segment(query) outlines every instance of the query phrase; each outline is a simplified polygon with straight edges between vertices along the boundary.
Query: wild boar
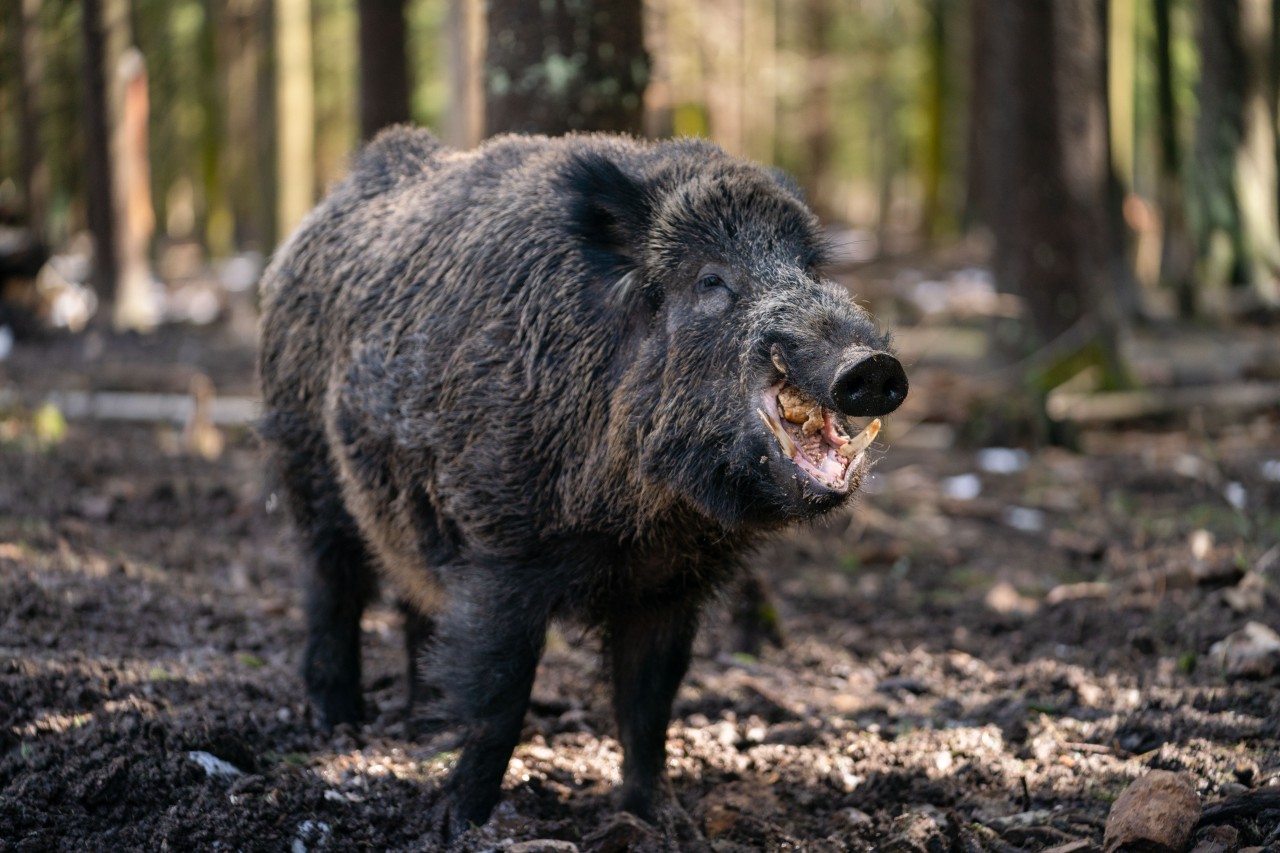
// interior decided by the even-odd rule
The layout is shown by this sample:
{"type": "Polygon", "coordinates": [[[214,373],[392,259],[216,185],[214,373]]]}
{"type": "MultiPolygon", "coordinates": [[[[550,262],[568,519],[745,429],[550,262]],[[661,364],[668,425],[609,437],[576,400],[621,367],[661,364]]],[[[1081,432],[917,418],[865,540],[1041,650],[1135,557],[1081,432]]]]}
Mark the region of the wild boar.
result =
{"type": "Polygon", "coordinates": [[[407,602],[409,644],[435,709],[464,729],[461,755],[446,785],[446,833],[455,834],[488,817],[520,731],[549,619],[573,620],[602,629],[624,754],[621,807],[648,818],[667,795],[664,740],[674,695],[687,668],[700,610],[762,536],[843,505],[860,486],[879,419],[903,403],[909,383],[883,334],[843,288],[823,278],[824,242],[816,219],[786,179],[696,139],[653,143],[612,136],[498,137],[469,152],[449,150],[423,130],[386,131],[360,154],[351,171],[279,250],[264,277],[261,373],[265,406],[262,429],[301,539],[309,574],[304,682],[319,719],[326,726],[361,719],[359,619],[381,573],[407,602]]]}

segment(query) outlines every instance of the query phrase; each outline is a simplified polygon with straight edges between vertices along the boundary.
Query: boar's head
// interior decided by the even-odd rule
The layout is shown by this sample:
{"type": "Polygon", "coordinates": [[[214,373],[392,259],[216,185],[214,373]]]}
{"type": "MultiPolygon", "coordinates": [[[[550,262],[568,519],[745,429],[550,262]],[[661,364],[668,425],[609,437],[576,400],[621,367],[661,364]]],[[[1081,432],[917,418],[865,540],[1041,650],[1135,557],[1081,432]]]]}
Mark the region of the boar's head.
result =
{"type": "Polygon", "coordinates": [[[647,494],[663,490],[729,530],[773,526],[818,515],[843,503],[859,486],[868,465],[867,448],[879,428],[878,417],[896,410],[907,394],[908,381],[900,363],[888,351],[888,339],[843,288],[821,275],[825,246],[817,221],[794,188],[775,172],[729,157],[706,142],[686,141],[658,146],[637,175],[634,161],[623,166],[598,153],[578,158],[572,167],[572,184],[581,201],[574,216],[590,262],[609,285],[608,303],[629,317],[615,356],[610,453],[644,482],[647,494]]]}

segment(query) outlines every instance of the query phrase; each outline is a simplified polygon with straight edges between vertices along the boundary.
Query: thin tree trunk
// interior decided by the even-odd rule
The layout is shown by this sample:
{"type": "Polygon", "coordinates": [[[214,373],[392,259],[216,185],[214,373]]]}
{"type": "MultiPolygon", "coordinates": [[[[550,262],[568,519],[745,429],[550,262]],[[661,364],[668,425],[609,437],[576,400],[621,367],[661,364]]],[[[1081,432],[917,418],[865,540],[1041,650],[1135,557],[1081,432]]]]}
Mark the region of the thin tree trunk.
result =
{"type": "Polygon", "coordinates": [[[1275,190],[1277,179],[1275,114],[1269,92],[1269,51],[1271,40],[1271,0],[1241,0],[1241,41],[1247,64],[1247,80],[1244,103],[1244,132],[1236,159],[1236,183],[1250,271],[1250,279],[1257,297],[1268,306],[1280,306],[1280,218],[1278,214],[1275,190]]]}
{"type": "Polygon", "coordinates": [[[1136,62],[1136,0],[1103,0],[1108,48],[1105,53],[1108,71],[1106,80],[1109,100],[1111,161],[1124,193],[1135,187],[1135,84],[1136,62]]]}
{"type": "Polygon", "coordinates": [[[990,156],[989,133],[992,128],[987,99],[993,93],[989,91],[995,84],[989,68],[992,50],[991,42],[995,35],[989,22],[991,0],[970,0],[970,78],[968,105],[968,126],[966,132],[965,171],[965,191],[961,228],[966,233],[978,225],[990,226],[992,213],[987,209],[985,192],[989,183],[987,161],[990,156]]]}
{"type": "Polygon", "coordinates": [[[405,10],[405,0],[358,0],[359,36],[359,117],[361,139],[370,140],[381,128],[409,121],[409,80],[405,10]]]}
{"type": "Polygon", "coordinates": [[[257,158],[257,184],[260,188],[259,211],[263,228],[262,243],[264,250],[277,244],[281,236],[278,161],[278,129],[280,120],[277,100],[276,19],[275,0],[262,0],[257,15],[262,43],[261,71],[257,79],[257,117],[255,135],[257,158]]]}
{"type": "Polygon", "coordinates": [[[1204,284],[1212,288],[1243,279],[1245,250],[1235,183],[1236,156],[1243,138],[1246,62],[1240,40],[1240,0],[1215,0],[1200,4],[1197,39],[1201,60],[1201,72],[1196,92],[1199,109],[1196,126],[1194,171],[1195,203],[1193,222],[1204,284]]]}
{"type": "Polygon", "coordinates": [[[150,247],[155,225],[152,206],[147,129],[149,105],[146,68],[141,52],[131,47],[122,56],[117,65],[115,85],[120,88],[121,111],[120,120],[114,132],[113,154],[119,275],[112,317],[113,326],[118,331],[150,331],[158,320],[151,289],[150,247]]]}
{"type": "Polygon", "coordinates": [[[206,25],[200,32],[198,45],[199,57],[198,94],[202,120],[199,147],[200,185],[203,202],[203,232],[205,245],[212,256],[228,255],[233,247],[234,220],[229,197],[225,158],[227,99],[224,84],[225,65],[218,49],[218,37],[225,23],[226,0],[203,0],[206,25]]]}
{"type": "Polygon", "coordinates": [[[827,196],[830,180],[834,147],[832,104],[829,67],[830,37],[832,26],[832,10],[829,0],[807,0],[801,7],[803,42],[808,84],[804,109],[804,148],[805,154],[799,179],[815,209],[822,216],[830,211],[830,200],[827,196]]]}
{"type": "Polygon", "coordinates": [[[937,236],[940,228],[945,146],[945,114],[949,96],[948,73],[947,0],[931,0],[928,10],[927,46],[928,68],[925,99],[926,123],[922,176],[924,196],[922,230],[926,239],[931,240],[937,236]]]}
{"type": "Polygon", "coordinates": [[[49,202],[49,168],[40,139],[40,130],[43,125],[39,94],[44,75],[44,60],[40,42],[37,15],[40,0],[21,0],[13,10],[13,48],[18,68],[18,79],[15,87],[19,122],[19,140],[22,186],[29,227],[42,243],[47,240],[49,202]]]}
{"type": "Polygon", "coordinates": [[[446,24],[448,61],[450,84],[450,109],[445,118],[445,137],[450,145],[460,148],[470,148],[480,141],[483,130],[483,94],[481,84],[484,44],[484,18],[480,0],[451,0],[446,24]]]}
{"type": "Polygon", "coordinates": [[[107,81],[107,41],[103,16],[103,0],[82,0],[81,19],[84,48],[84,123],[87,218],[94,245],[92,281],[101,302],[108,306],[114,300],[117,280],[116,233],[110,151],[111,125],[107,81]]]}
{"type": "Polygon", "coordinates": [[[278,193],[277,225],[281,234],[291,232],[313,205],[315,200],[315,119],[310,0],[275,0],[276,102],[278,193]]]}
{"type": "Polygon", "coordinates": [[[1180,315],[1188,319],[1196,313],[1196,296],[1193,280],[1194,250],[1191,243],[1183,185],[1183,159],[1182,148],[1178,135],[1171,55],[1171,39],[1170,0],[1154,0],[1157,127],[1158,135],[1158,167],[1157,202],[1162,214],[1163,226],[1161,257],[1161,280],[1174,291],[1180,315]]]}

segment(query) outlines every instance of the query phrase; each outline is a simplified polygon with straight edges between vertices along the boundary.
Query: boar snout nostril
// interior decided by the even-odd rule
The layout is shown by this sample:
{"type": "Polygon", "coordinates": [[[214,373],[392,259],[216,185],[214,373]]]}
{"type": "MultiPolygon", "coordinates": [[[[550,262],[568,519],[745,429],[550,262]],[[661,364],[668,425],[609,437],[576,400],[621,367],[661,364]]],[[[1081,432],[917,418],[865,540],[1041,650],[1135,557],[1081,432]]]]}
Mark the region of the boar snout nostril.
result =
{"type": "Polygon", "coordinates": [[[846,415],[855,416],[879,416],[888,414],[898,408],[907,396],[909,386],[905,372],[898,360],[887,353],[878,352],[842,369],[832,388],[832,394],[838,409],[846,415]]]}

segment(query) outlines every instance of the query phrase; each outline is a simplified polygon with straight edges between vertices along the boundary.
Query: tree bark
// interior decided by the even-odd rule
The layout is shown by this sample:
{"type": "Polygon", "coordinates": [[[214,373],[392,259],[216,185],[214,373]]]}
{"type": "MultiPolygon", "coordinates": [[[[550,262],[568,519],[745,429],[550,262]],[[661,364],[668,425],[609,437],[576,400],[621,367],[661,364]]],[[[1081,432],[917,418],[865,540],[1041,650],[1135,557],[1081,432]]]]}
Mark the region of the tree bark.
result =
{"type": "Polygon", "coordinates": [[[1154,0],[1155,47],[1158,154],[1157,202],[1164,222],[1161,246],[1161,281],[1174,291],[1180,316],[1188,318],[1196,313],[1195,289],[1193,280],[1194,251],[1187,221],[1186,199],[1183,190],[1183,153],[1177,130],[1177,116],[1174,95],[1171,44],[1170,0],[1154,0]]]}
{"type": "Polygon", "coordinates": [[[946,0],[930,0],[928,11],[927,45],[928,69],[925,87],[926,97],[926,126],[923,157],[922,179],[924,196],[922,230],[926,240],[933,240],[940,230],[942,214],[942,196],[945,167],[946,111],[949,102],[947,17],[948,7],[946,0]]]}
{"type": "Polygon", "coordinates": [[[113,327],[118,331],[151,331],[158,320],[151,289],[152,274],[149,259],[154,228],[148,148],[148,89],[145,62],[137,48],[129,48],[117,63],[114,85],[120,89],[121,113],[113,144],[113,175],[116,204],[116,230],[119,271],[112,317],[113,327]]]}
{"type": "Polygon", "coordinates": [[[640,0],[548,0],[534,5],[522,0],[490,0],[485,71],[485,132],[489,135],[505,132],[559,134],[575,130],[596,130],[640,134],[643,129],[643,96],[648,77],[649,60],[643,44],[642,7],[640,0]]]}
{"type": "Polygon", "coordinates": [[[1196,124],[1193,181],[1196,202],[1192,222],[1206,286],[1218,286],[1244,279],[1243,261],[1245,250],[1235,183],[1236,155],[1243,139],[1246,62],[1240,40],[1240,0],[1215,0],[1200,4],[1197,38],[1201,61],[1201,73],[1196,92],[1199,111],[1196,124]],[[1215,248],[1225,243],[1229,248],[1227,263],[1214,256],[1223,254],[1215,248]]]}
{"type": "Polygon", "coordinates": [[[84,126],[86,183],[86,214],[94,245],[92,281],[101,303],[110,304],[114,299],[117,280],[116,235],[110,150],[111,112],[107,82],[107,41],[103,13],[103,0],[82,0],[81,21],[84,50],[84,126]]]}
{"type": "Polygon", "coordinates": [[[1107,196],[1108,156],[1102,25],[1099,5],[1092,2],[1060,3],[1026,3],[1021,0],[986,0],[982,23],[988,51],[977,96],[990,107],[981,113],[986,129],[980,136],[988,150],[984,196],[996,243],[994,270],[999,288],[1022,296],[1029,323],[1000,342],[1016,354],[1026,354],[1048,345],[1066,355],[1100,343],[1107,368],[1115,368],[1118,316],[1108,272],[1107,196]]]}
{"type": "Polygon", "coordinates": [[[18,78],[15,85],[19,124],[20,165],[28,226],[42,243],[46,242],[48,227],[49,171],[47,162],[40,140],[40,129],[43,125],[39,98],[40,86],[44,76],[44,64],[36,15],[39,7],[39,0],[19,0],[12,11],[13,19],[13,50],[17,64],[18,78]]]}
{"type": "Polygon", "coordinates": [[[299,223],[315,202],[315,117],[310,0],[275,0],[276,111],[278,199],[277,226],[281,234],[288,234],[299,223]]]}
{"type": "Polygon", "coordinates": [[[480,85],[484,62],[484,16],[479,0],[451,0],[446,24],[448,61],[450,85],[450,103],[444,130],[446,140],[452,147],[469,148],[479,143],[483,132],[483,93],[480,85]]]}
{"type": "Polygon", "coordinates": [[[1271,45],[1271,0],[1241,0],[1241,41],[1246,62],[1246,86],[1243,104],[1244,116],[1243,136],[1236,157],[1236,184],[1246,248],[1250,282],[1258,299],[1268,306],[1280,306],[1280,214],[1277,210],[1276,118],[1270,84],[1269,52],[1271,45]]]}
{"type": "Polygon", "coordinates": [[[405,16],[405,0],[358,0],[359,36],[359,110],[360,132],[362,140],[371,139],[379,130],[390,125],[407,122],[410,116],[410,91],[407,55],[407,32],[405,16]]]}

